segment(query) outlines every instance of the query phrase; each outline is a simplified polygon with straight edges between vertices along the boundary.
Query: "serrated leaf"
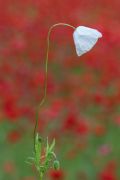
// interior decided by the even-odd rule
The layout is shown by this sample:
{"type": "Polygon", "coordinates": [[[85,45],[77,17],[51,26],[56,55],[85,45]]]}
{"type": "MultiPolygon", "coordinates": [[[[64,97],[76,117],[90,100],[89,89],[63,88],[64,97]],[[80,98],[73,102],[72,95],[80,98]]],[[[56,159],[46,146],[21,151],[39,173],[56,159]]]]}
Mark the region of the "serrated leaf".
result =
{"type": "Polygon", "coordinates": [[[48,137],[47,138],[47,145],[46,150],[48,153],[49,148],[48,137]]]}
{"type": "Polygon", "coordinates": [[[49,148],[49,152],[51,152],[53,149],[55,145],[55,139],[53,139],[53,141],[49,148]]]}
{"type": "Polygon", "coordinates": [[[34,160],[34,158],[33,157],[29,157],[26,159],[34,160]]]}
{"type": "Polygon", "coordinates": [[[32,163],[28,161],[26,161],[24,162],[30,165],[32,165],[32,163]]]}
{"type": "Polygon", "coordinates": [[[54,158],[56,159],[57,158],[55,153],[52,151],[51,153],[54,158]]]}

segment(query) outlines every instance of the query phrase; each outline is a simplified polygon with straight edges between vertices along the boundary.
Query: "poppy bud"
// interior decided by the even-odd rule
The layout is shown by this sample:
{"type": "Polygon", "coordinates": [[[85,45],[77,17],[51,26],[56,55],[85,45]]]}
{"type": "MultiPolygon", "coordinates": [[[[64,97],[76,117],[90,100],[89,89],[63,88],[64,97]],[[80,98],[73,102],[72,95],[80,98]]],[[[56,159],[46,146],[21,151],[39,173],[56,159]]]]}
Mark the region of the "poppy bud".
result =
{"type": "Polygon", "coordinates": [[[60,164],[58,160],[56,160],[53,162],[53,166],[55,170],[59,170],[60,168],[60,164]]]}

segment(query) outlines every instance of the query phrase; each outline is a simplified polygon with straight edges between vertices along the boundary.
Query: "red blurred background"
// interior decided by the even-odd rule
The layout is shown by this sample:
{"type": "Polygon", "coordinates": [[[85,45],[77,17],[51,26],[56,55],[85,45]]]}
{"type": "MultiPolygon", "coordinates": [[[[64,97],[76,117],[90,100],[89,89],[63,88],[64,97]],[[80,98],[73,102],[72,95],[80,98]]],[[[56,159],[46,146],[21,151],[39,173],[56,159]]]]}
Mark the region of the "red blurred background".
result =
{"type": "Polygon", "coordinates": [[[120,147],[119,143],[120,127],[120,49],[120,0],[97,0],[68,0],[61,1],[59,0],[27,0],[23,1],[13,0],[1,0],[0,3],[0,149],[0,165],[1,169],[0,176],[0,180],[31,180],[36,178],[36,171],[24,163],[25,159],[32,153],[33,139],[33,131],[35,120],[35,109],[43,95],[44,91],[43,86],[44,86],[45,70],[46,40],[48,31],[51,25],[56,23],[63,22],[70,24],[76,27],[80,25],[88,26],[97,29],[102,32],[103,36],[93,50],[81,57],[77,57],[72,36],[73,30],[67,27],[58,27],[52,31],[49,58],[49,64],[47,96],[47,100],[40,111],[39,118],[39,131],[43,137],[49,136],[50,138],[55,137],[57,142],[56,147],[56,151],[61,162],[61,169],[59,172],[49,171],[46,179],[59,180],[63,179],[68,180],[78,179],[85,180],[120,180],[120,147]]]}

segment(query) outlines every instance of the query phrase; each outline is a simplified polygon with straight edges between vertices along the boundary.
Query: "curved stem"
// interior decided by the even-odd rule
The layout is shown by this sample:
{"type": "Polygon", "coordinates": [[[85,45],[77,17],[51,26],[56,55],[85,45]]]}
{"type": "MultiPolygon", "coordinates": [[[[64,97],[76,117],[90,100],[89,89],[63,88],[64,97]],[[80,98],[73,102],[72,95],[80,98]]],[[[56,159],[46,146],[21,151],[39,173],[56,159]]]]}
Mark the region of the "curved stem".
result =
{"type": "Polygon", "coordinates": [[[34,151],[35,149],[35,141],[36,133],[38,125],[39,113],[39,109],[43,104],[45,102],[47,91],[47,82],[48,68],[48,58],[49,54],[50,40],[50,36],[52,29],[56,27],[57,26],[67,26],[73,28],[71,29],[75,29],[75,27],[69,24],[63,23],[58,23],[53,25],[52,25],[49,30],[48,32],[47,39],[47,50],[45,64],[45,74],[44,89],[44,95],[41,101],[40,102],[40,103],[37,108],[36,113],[36,120],[34,130],[34,151]]]}

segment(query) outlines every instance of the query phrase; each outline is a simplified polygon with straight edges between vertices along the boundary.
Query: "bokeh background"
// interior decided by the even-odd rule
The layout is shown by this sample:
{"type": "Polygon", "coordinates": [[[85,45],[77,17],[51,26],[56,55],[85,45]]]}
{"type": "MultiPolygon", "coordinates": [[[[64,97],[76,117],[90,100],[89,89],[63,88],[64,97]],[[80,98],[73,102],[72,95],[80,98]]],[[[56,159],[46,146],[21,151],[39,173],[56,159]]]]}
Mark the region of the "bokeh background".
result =
{"type": "Polygon", "coordinates": [[[120,144],[119,140],[120,136],[120,12],[120,1],[118,0],[59,0],[0,0],[0,180],[37,180],[37,174],[33,166],[30,166],[25,163],[27,157],[32,156],[33,150],[33,130],[35,122],[35,109],[43,95],[44,91],[43,92],[45,73],[44,69],[46,50],[46,40],[49,27],[54,24],[60,22],[68,23],[74,26],[84,25],[95,28],[102,32],[103,37],[91,51],[81,57],[77,57],[72,36],[73,30],[67,27],[58,27],[52,31],[49,58],[49,64],[47,96],[46,102],[41,109],[39,115],[39,126],[38,130],[45,141],[48,135],[50,142],[54,136],[56,139],[56,152],[62,168],[58,171],[50,170],[45,178],[47,180],[120,180],[120,144]]]}

